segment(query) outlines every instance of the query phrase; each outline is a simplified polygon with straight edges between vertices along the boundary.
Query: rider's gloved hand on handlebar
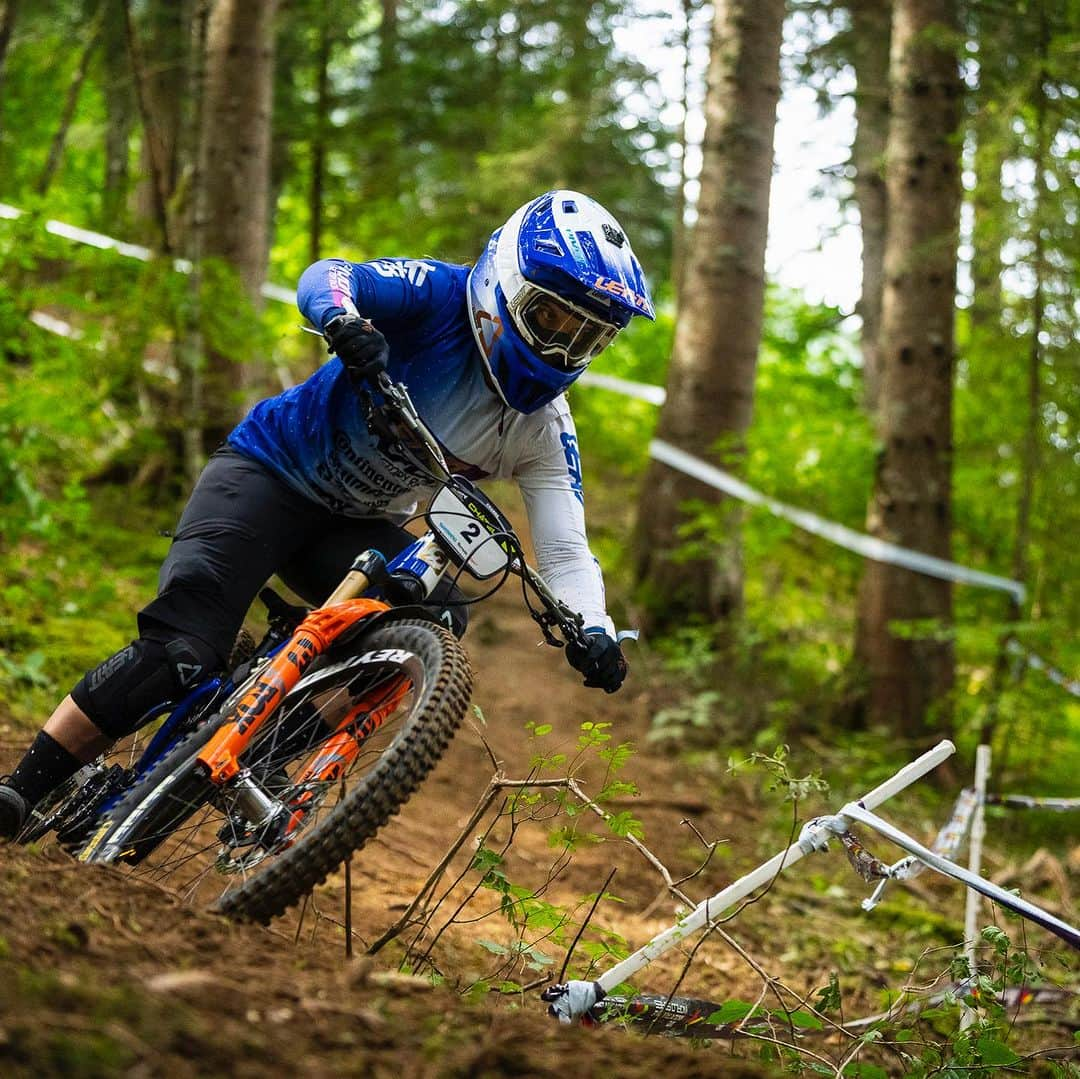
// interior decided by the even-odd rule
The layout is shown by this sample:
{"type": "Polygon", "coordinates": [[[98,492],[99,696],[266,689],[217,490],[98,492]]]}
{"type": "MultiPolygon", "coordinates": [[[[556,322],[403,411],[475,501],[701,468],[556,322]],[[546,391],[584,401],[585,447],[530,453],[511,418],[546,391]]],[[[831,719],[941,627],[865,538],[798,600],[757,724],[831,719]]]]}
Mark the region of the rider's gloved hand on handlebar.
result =
{"type": "Polygon", "coordinates": [[[628,664],[617,641],[601,630],[586,631],[587,644],[567,643],[565,651],[567,660],[574,669],[585,675],[584,686],[591,688],[601,688],[607,693],[613,693],[620,688],[628,673],[628,664]]]}
{"type": "Polygon", "coordinates": [[[385,337],[371,323],[357,315],[345,313],[331,318],[323,329],[331,351],[337,355],[346,369],[353,388],[359,390],[367,388],[388,367],[389,347],[385,337]]]}

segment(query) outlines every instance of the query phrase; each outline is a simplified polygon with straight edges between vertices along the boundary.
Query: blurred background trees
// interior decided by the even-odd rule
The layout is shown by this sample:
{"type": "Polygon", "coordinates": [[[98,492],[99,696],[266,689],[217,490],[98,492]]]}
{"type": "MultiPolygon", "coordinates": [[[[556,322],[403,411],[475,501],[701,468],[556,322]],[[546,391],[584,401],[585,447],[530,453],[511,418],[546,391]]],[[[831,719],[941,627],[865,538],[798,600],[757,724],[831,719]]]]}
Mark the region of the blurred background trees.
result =
{"type": "Polygon", "coordinates": [[[809,0],[660,4],[645,0],[370,0],[340,10],[317,0],[0,0],[0,200],[24,212],[0,217],[0,692],[17,700],[41,692],[20,658],[44,648],[47,676],[66,681],[100,611],[136,603],[101,572],[46,639],[29,627],[71,585],[61,564],[77,541],[106,561],[124,546],[103,522],[152,530],[169,524],[199,462],[251,399],[303,378],[325,354],[296,331],[296,311],[265,298],[319,256],[423,255],[467,262],[519,202],[551,186],[581,187],[622,219],[651,277],[661,316],[624,333],[596,369],[668,387],[662,419],[653,406],[582,386],[571,394],[585,449],[593,535],[622,615],[655,626],[654,647],[683,678],[686,696],[659,727],[770,747],[805,730],[877,729],[924,741],[932,730],[993,737],[1018,760],[1063,767],[1080,721],[1073,699],[1024,667],[1011,648],[1018,642],[1067,672],[1077,671],[1078,400],[1076,0],[809,0]],[[851,147],[806,189],[806,211],[862,233],[862,298],[839,309],[765,278],[764,241],[794,227],[790,217],[767,212],[776,109],[808,97],[851,147]],[[854,528],[1024,582],[1026,602],[869,563],[758,510],[746,511],[646,456],[654,431],[688,451],[728,467],[768,494],[854,528]],[[50,234],[47,220],[65,221],[155,251],[147,262],[50,234]]]}

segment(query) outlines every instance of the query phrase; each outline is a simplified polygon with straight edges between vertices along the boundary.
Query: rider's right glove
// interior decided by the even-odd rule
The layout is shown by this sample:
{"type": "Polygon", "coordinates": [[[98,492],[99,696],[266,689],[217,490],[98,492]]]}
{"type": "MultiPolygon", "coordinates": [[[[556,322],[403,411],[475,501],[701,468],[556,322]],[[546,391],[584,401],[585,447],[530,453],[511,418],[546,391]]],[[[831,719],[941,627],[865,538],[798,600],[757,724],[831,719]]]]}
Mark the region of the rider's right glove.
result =
{"type": "Polygon", "coordinates": [[[337,355],[346,369],[353,388],[358,391],[366,388],[388,367],[389,347],[385,337],[371,323],[357,315],[345,313],[327,321],[324,332],[329,344],[329,350],[337,355]]]}
{"type": "Polygon", "coordinates": [[[628,674],[628,664],[617,641],[601,630],[593,630],[586,633],[587,644],[567,643],[565,651],[567,660],[572,667],[585,675],[584,686],[591,688],[602,688],[607,693],[613,693],[619,689],[628,674]]]}

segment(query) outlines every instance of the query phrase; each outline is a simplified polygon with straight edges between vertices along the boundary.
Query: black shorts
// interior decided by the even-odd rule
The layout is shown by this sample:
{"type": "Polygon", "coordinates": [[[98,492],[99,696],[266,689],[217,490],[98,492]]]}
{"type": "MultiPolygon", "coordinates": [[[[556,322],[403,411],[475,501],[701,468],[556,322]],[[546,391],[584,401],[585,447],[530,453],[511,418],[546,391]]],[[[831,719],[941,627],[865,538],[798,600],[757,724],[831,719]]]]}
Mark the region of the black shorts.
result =
{"type": "MultiPolygon", "coordinates": [[[[372,547],[389,559],[413,541],[414,536],[385,518],[356,518],[337,515],[291,489],[260,463],[226,445],[212,456],[196,485],[178,523],[170,549],[159,573],[159,595],[138,614],[141,635],[157,638],[189,633],[209,644],[224,662],[253,598],[275,572],[293,591],[314,606],[324,601],[340,581],[359,552],[372,547]]],[[[428,602],[461,636],[468,620],[462,594],[445,578],[428,602]]]]}

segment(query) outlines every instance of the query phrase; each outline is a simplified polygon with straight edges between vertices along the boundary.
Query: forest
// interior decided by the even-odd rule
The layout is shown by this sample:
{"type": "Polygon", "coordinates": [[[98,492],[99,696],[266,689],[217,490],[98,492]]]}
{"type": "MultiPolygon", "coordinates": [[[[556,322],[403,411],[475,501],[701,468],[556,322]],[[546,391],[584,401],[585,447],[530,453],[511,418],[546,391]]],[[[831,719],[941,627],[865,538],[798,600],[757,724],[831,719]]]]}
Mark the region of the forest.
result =
{"type": "MultiPolygon", "coordinates": [[[[625,686],[610,696],[585,688],[528,617],[515,582],[474,608],[462,645],[475,675],[471,708],[449,752],[400,817],[271,929],[225,923],[168,883],[73,862],[53,841],[0,846],[0,1062],[6,1075],[218,1074],[278,1066],[304,1074],[506,1075],[703,1073],[881,1075],[1080,1075],[1080,967],[1067,944],[986,902],[973,939],[960,886],[927,875],[889,887],[878,914],[859,913],[862,889],[836,855],[780,877],[732,918],[639,976],[633,987],[717,1001],[710,1023],[739,1027],[733,1041],[691,1043],[605,1030],[574,1040],[544,1016],[533,988],[565,977],[590,979],[825,814],[948,738],[958,753],[894,807],[905,828],[928,843],[989,751],[989,792],[1021,792],[1047,804],[1018,813],[988,797],[983,874],[1075,925],[1080,872],[1080,116],[1078,0],[412,0],[0,0],[0,773],[12,769],[58,701],[85,673],[130,642],[191,489],[216,449],[256,402],[299,386],[331,360],[295,305],[299,277],[317,260],[430,260],[471,267],[516,208],[548,190],[583,192],[614,214],[645,271],[656,319],[635,318],[566,392],[578,434],[586,520],[615,626],[639,629],[625,686]],[[421,929],[391,922],[426,895],[421,929]],[[847,1029],[848,1019],[883,1011],[886,1023],[847,1029]],[[1012,1009],[1010,992],[1050,1002],[1012,1009]],[[244,982],[261,998],[231,1000],[244,982]]],[[[485,488],[528,537],[516,485],[501,478],[485,488]]]]}

